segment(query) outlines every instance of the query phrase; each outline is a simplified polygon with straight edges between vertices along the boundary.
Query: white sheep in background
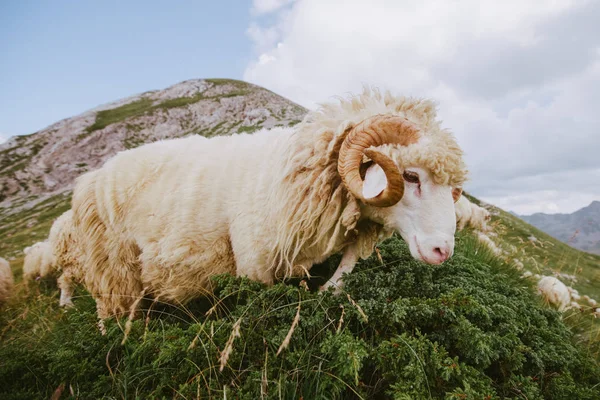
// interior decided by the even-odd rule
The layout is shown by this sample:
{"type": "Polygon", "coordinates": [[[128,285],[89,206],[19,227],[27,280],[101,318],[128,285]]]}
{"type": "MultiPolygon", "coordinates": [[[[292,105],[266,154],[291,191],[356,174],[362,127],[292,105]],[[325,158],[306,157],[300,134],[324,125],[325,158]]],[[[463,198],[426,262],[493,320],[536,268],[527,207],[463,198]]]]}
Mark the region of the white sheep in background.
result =
{"type": "Polygon", "coordinates": [[[14,281],[13,274],[9,262],[5,259],[0,257],[0,306],[4,304],[10,297],[13,289],[14,281]]]}
{"type": "Polygon", "coordinates": [[[212,292],[210,277],[223,272],[269,284],[280,278],[306,274],[312,266],[339,252],[344,252],[338,269],[324,288],[339,285],[342,274],[351,271],[359,259],[369,257],[377,242],[398,231],[407,243],[413,257],[431,264],[441,264],[453,254],[456,224],[454,208],[467,174],[461,150],[452,134],[441,127],[432,101],[403,98],[366,89],[362,95],[334,104],[327,104],[309,114],[296,126],[207,139],[194,136],[157,142],[119,153],[97,170],[86,173],[77,180],[73,196],[74,221],[85,257],[85,285],[95,298],[100,319],[130,310],[138,298],[147,293],[166,301],[181,302],[212,292]]]}
{"type": "Polygon", "coordinates": [[[468,225],[477,230],[486,231],[488,230],[487,222],[491,219],[491,215],[488,210],[469,201],[467,197],[462,194],[455,205],[455,210],[457,222],[457,228],[459,231],[463,229],[468,225]]]}
{"type": "Polygon", "coordinates": [[[571,298],[570,293],[566,285],[557,278],[550,276],[543,276],[538,283],[538,293],[548,302],[558,307],[558,311],[563,311],[569,307],[571,303],[571,298]]]}
{"type": "Polygon", "coordinates": [[[524,264],[519,260],[517,259],[513,259],[513,262],[516,268],[516,269],[521,270],[524,268],[524,264]]]}
{"type": "Polygon", "coordinates": [[[589,305],[592,307],[596,307],[597,305],[597,304],[596,300],[595,300],[591,298],[588,301],[589,305]]]}
{"type": "Polygon", "coordinates": [[[498,256],[502,254],[502,251],[485,233],[481,232],[477,232],[477,236],[479,241],[487,246],[494,254],[498,256]]]}
{"type": "Polygon", "coordinates": [[[568,285],[568,289],[572,300],[577,301],[579,301],[581,298],[578,291],[575,289],[569,286],[568,285]]]}
{"type": "Polygon", "coordinates": [[[83,277],[82,255],[79,248],[73,224],[73,210],[68,210],[55,220],[51,228],[48,240],[52,253],[54,262],[56,265],[55,269],[62,272],[60,276],[57,280],[58,285],[61,291],[60,300],[60,306],[73,306],[72,297],[74,286],[77,282],[81,282],[83,277]]]}
{"type": "Polygon", "coordinates": [[[582,298],[582,300],[586,300],[584,301],[589,302],[590,298],[588,295],[583,295],[582,298]]]}
{"type": "Polygon", "coordinates": [[[52,252],[48,241],[41,242],[38,242],[31,246],[25,248],[24,251],[25,255],[23,267],[23,279],[27,286],[29,281],[48,276],[50,273],[54,272],[53,267],[53,261],[52,252]]]}
{"type": "Polygon", "coordinates": [[[526,271],[521,275],[521,279],[524,279],[529,278],[533,276],[533,273],[530,271],[526,271]]]}

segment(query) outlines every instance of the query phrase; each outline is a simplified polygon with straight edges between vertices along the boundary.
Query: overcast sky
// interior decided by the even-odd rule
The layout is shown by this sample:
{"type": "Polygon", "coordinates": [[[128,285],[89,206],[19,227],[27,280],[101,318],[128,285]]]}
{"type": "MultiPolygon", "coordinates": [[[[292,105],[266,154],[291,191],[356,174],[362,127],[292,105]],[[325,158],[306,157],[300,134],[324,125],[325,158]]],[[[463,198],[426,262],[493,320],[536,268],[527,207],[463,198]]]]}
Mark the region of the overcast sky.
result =
{"type": "Polygon", "coordinates": [[[294,1],[256,0],[248,33],[254,43],[255,59],[244,71],[244,79],[262,85],[308,106],[337,94],[359,91],[363,82],[389,89],[396,93],[431,98],[437,101],[443,124],[454,132],[465,152],[471,175],[466,190],[503,208],[526,214],[537,212],[571,212],[600,197],[600,2],[557,0],[459,0],[455,1],[341,0],[300,0],[294,1]]]}
{"type": "Polygon", "coordinates": [[[122,2],[75,3],[60,0],[13,6],[0,5],[0,51],[6,61],[0,67],[0,135],[28,133],[102,103],[147,90],[165,87],[185,79],[222,76],[243,79],[263,86],[308,107],[360,89],[366,83],[398,94],[432,98],[437,101],[444,126],[452,130],[465,150],[471,176],[465,190],[500,207],[523,214],[538,212],[571,212],[600,197],[600,1],[571,0],[460,0],[416,1],[386,0],[271,0],[168,3],[148,1],[122,2]],[[22,118],[25,111],[36,114],[30,118],[22,118]]]}

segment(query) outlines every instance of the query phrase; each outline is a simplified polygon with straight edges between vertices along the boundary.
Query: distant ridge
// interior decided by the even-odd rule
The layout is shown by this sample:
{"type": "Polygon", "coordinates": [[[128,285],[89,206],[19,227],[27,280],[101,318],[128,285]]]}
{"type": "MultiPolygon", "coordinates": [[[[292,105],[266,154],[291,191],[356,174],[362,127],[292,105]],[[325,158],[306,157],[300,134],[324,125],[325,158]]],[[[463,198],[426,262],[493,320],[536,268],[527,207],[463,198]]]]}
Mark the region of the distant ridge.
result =
{"type": "Polygon", "coordinates": [[[600,254],[600,201],[594,201],[587,206],[570,214],[552,214],[538,213],[528,216],[519,215],[520,218],[541,230],[575,248],[595,254],[600,254]]]}

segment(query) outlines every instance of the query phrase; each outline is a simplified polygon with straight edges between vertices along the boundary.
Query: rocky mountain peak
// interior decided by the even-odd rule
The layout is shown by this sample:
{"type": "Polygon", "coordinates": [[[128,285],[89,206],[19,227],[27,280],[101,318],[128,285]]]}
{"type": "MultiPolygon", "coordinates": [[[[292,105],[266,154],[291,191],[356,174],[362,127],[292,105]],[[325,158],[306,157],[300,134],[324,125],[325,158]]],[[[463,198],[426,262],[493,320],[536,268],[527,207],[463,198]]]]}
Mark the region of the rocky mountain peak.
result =
{"type": "Polygon", "coordinates": [[[97,168],[113,155],[120,151],[158,140],[197,134],[208,137],[254,131],[263,128],[292,125],[299,122],[307,112],[304,108],[261,87],[240,81],[224,79],[191,79],[160,90],[149,91],[100,106],[76,116],[59,121],[44,129],[30,135],[12,137],[0,146],[0,208],[14,212],[23,207],[28,207],[48,197],[69,191],[76,177],[89,170],[97,168]]]}

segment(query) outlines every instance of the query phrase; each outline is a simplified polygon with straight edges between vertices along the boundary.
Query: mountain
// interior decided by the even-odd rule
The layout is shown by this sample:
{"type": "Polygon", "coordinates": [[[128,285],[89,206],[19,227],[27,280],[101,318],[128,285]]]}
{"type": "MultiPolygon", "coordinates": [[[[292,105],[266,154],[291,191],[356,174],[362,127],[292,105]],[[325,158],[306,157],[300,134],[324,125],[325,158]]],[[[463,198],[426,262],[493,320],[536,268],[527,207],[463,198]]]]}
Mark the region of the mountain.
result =
{"type": "Polygon", "coordinates": [[[519,215],[520,218],[541,230],[575,248],[588,252],[596,254],[600,254],[600,201],[593,201],[590,205],[570,214],[552,214],[538,213],[528,216],[519,215]]]}
{"type": "Polygon", "coordinates": [[[96,168],[117,152],[157,140],[197,134],[207,137],[245,132],[281,125],[292,125],[300,121],[306,112],[304,108],[263,88],[241,81],[222,79],[197,79],[182,82],[162,90],[150,91],[101,106],[74,117],[65,119],[31,135],[13,137],[0,146],[0,209],[15,211],[23,207],[27,208],[54,195],[69,191],[75,178],[83,172],[96,168]]]}

